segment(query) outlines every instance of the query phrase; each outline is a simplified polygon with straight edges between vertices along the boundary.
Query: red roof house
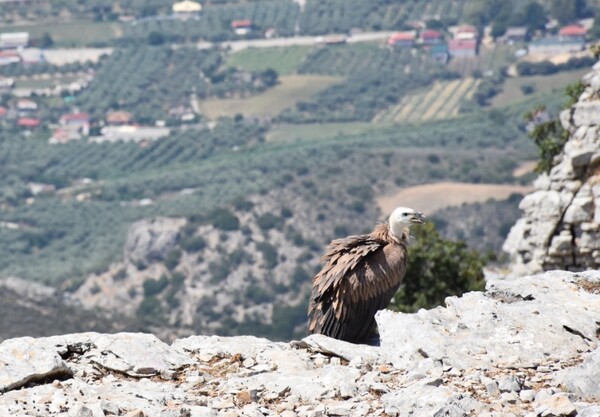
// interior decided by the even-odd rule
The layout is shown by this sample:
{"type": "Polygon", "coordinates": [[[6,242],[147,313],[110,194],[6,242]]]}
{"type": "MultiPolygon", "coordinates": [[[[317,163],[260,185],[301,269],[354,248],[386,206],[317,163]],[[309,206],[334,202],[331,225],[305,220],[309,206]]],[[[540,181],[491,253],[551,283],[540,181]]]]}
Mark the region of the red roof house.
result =
{"type": "Polygon", "coordinates": [[[253,24],[252,21],[248,19],[243,19],[245,20],[235,20],[231,22],[231,27],[237,35],[243,36],[244,35],[249,34],[252,29],[253,24]]]}
{"type": "Polygon", "coordinates": [[[243,19],[245,20],[235,20],[231,22],[231,27],[235,29],[235,28],[250,27],[252,26],[252,21],[248,19],[243,19]]]}
{"type": "Polygon", "coordinates": [[[41,122],[41,120],[36,118],[29,118],[23,117],[18,119],[17,124],[20,127],[34,128],[40,126],[41,122]]]}
{"type": "Polygon", "coordinates": [[[125,111],[115,111],[107,113],[106,118],[106,123],[113,125],[126,125],[130,123],[132,119],[132,113],[125,111]]]}
{"type": "Polygon", "coordinates": [[[89,135],[90,121],[90,117],[88,113],[77,112],[79,113],[74,113],[62,115],[58,123],[63,127],[63,129],[75,131],[84,135],[89,135]]]}
{"type": "Polygon", "coordinates": [[[387,44],[391,46],[413,46],[416,37],[414,32],[398,32],[391,35],[387,40],[387,44]]]}
{"type": "Polygon", "coordinates": [[[478,35],[478,32],[476,27],[469,25],[465,25],[458,28],[455,38],[461,40],[469,40],[476,39],[478,35]]]}
{"type": "Polygon", "coordinates": [[[477,55],[477,41],[473,39],[462,40],[460,39],[452,39],[448,41],[448,51],[451,57],[473,57],[477,55]]]}
{"type": "Polygon", "coordinates": [[[440,43],[443,39],[443,35],[441,32],[433,30],[426,30],[421,33],[420,37],[424,44],[433,44],[440,43]]]}
{"type": "Polygon", "coordinates": [[[584,40],[587,35],[587,31],[583,26],[576,24],[572,24],[574,25],[569,25],[564,27],[560,29],[559,33],[559,37],[566,40],[584,40]]]}

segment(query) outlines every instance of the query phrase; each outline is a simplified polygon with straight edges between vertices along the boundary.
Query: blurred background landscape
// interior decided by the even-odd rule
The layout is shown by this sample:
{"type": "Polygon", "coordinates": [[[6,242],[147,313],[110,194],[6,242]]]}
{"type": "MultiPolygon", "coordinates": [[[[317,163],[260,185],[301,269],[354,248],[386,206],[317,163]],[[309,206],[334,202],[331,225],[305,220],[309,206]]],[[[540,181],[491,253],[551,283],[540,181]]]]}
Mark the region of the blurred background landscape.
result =
{"type": "Polygon", "coordinates": [[[175,2],[164,0],[0,0],[0,288],[0,339],[80,331],[146,330],[167,339],[188,334],[251,334],[285,340],[305,333],[307,295],[325,245],[333,238],[366,232],[399,204],[426,212],[442,239],[466,242],[463,249],[476,251],[486,262],[503,263],[502,243],[519,215],[518,202],[531,188],[539,151],[527,134],[531,127],[523,114],[533,111],[537,121],[552,120],[569,100],[564,90],[578,81],[596,61],[588,47],[600,38],[600,3],[594,0],[287,0],[175,2]]]}

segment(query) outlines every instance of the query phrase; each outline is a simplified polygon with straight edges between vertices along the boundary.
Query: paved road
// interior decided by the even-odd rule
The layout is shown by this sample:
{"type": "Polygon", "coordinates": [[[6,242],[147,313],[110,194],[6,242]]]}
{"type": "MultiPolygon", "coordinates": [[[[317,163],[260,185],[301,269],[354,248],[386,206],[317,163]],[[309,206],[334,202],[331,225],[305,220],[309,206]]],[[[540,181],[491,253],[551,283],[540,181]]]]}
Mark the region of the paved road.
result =
{"type": "MultiPolygon", "coordinates": [[[[50,64],[63,65],[75,62],[96,61],[104,54],[111,54],[114,48],[65,48],[41,50],[37,48],[28,48],[23,51],[24,58],[31,61],[35,61],[42,53],[50,64]]],[[[197,44],[198,48],[205,49],[218,45],[224,48],[228,48],[234,52],[249,48],[259,48],[282,47],[298,45],[316,45],[322,43],[325,37],[321,36],[299,36],[297,37],[290,37],[267,39],[256,39],[229,41],[219,43],[205,42],[201,42],[197,44]]],[[[377,41],[381,41],[386,39],[394,32],[366,32],[347,36],[346,43],[353,43],[377,41]]],[[[174,45],[174,47],[181,47],[181,45],[174,45]]],[[[339,35],[328,35],[333,37],[339,35]]]]}
{"type": "MultiPolygon", "coordinates": [[[[225,48],[229,48],[234,52],[249,48],[259,48],[282,47],[298,45],[315,45],[323,42],[323,36],[300,36],[293,37],[266,39],[262,39],[240,40],[223,42],[216,44],[225,48]]],[[[347,43],[353,43],[377,41],[386,39],[394,32],[366,32],[352,35],[347,37],[347,43]]],[[[201,49],[207,49],[216,45],[210,42],[201,42],[196,45],[201,49]]]]}

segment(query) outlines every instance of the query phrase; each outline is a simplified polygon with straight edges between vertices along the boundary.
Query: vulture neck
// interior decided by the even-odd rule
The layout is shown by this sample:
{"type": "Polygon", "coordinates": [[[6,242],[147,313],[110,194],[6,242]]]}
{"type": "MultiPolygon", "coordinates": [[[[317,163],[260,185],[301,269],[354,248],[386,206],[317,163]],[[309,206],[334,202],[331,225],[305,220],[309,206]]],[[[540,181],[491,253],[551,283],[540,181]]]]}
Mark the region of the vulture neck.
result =
{"type": "Polygon", "coordinates": [[[377,239],[395,243],[399,244],[403,242],[408,242],[409,238],[409,228],[405,226],[399,227],[399,230],[394,230],[391,228],[389,223],[382,223],[377,225],[372,233],[373,237],[377,239]]]}

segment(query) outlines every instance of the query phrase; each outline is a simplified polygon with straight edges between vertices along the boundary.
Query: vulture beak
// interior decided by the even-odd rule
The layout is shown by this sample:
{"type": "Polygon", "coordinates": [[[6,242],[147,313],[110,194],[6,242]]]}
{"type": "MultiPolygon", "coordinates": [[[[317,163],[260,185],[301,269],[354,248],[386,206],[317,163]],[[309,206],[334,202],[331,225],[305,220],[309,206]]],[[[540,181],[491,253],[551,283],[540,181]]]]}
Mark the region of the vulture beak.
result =
{"type": "Polygon", "coordinates": [[[411,223],[419,224],[423,224],[426,217],[423,213],[418,212],[414,212],[411,217],[411,223]]]}

